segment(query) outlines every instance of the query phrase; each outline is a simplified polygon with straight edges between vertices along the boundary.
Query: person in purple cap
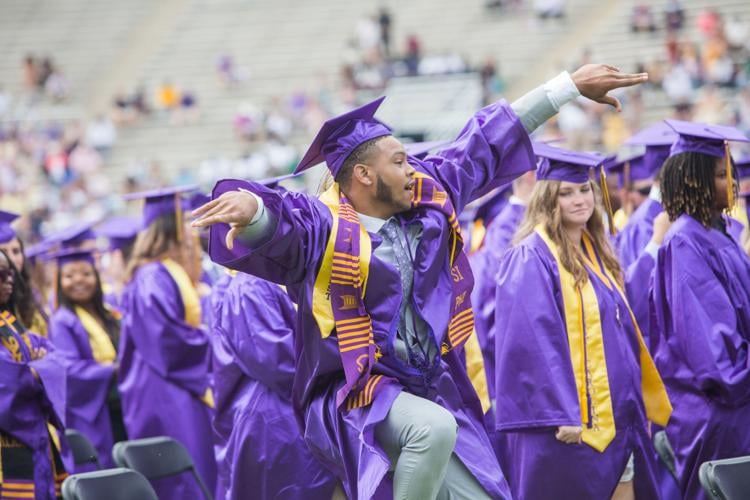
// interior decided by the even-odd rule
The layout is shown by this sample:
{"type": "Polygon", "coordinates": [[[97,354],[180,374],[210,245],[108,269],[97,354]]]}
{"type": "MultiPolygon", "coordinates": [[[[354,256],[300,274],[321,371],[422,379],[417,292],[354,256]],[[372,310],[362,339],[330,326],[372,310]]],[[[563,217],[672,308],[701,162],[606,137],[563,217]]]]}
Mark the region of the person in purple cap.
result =
{"type": "Polygon", "coordinates": [[[699,482],[699,468],[704,461],[750,455],[750,434],[747,430],[750,417],[750,260],[727,231],[727,223],[723,213],[731,209],[736,193],[729,143],[733,141],[749,142],[739,130],[730,127],[666,120],[679,136],[662,168],[660,188],[664,209],[672,223],[658,252],[650,299],[654,356],[674,406],[674,412],[665,431],[674,450],[677,475],[683,496],[692,499],[708,499],[699,482]]]}
{"type": "Polygon", "coordinates": [[[590,178],[589,169],[602,165],[602,156],[568,151],[535,143],[536,154],[546,159],[537,170],[537,180],[523,221],[516,236],[517,243],[504,255],[497,274],[495,339],[496,373],[496,427],[500,460],[515,498],[557,498],[563,490],[566,498],[598,500],[609,498],[660,499],[656,457],[649,433],[649,420],[666,426],[672,406],[624,293],[621,269],[607,236],[601,204],[597,202],[598,188],[590,178]]]}
{"type": "Polygon", "coordinates": [[[121,314],[105,304],[101,282],[91,251],[79,250],[70,250],[57,253],[55,257],[58,267],[56,288],[58,309],[51,316],[49,327],[49,337],[57,352],[68,360],[85,384],[80,384],[73,390],[69,387],[67,395],[66,425],[82,433],[94,444],[101,464],[105,467],[113,467],[111,452],[113,443],[127,439],[123,423],[120,399],[116,384],[116,362],[120,331],[121,314]]]}
{"type": "MultiPolygon", "coordinates": [[[[125,425],[129,439],[135,439],[165,435],[176,439],[186,447],[209,490],[215,492],[216,470],[211,425],[214,402],[211,388],[210,367],[211,352],[209,336],[201,323],[200,299],[187,269],[189,257],[185,248],[191,229],[184,223],[183,212],[189,207],[180,194],[195,189],[190,187],[164,189],[128,195],[128,199],[144,199],[142,231],[138,234],[126,273],[127,282],[122,301],[125,314],[122,320],[118,360],[120,364],[118,379],[125,425]]],[[[201,494],[196,482],[189,477],[161,480],[154,485],[160,499],[200,498],[201,494]]]]}
{"type": "Polygon", "coordinates": [[[4,251],[11,259],[17,272],[15,279],[16,294],[19,298],[18,303],[18,308],[15,312],[16,316],[29,328],[36,333],[43,336],[47,336],[47,323],[48,317],[42,306],[42,294],[33,288],[31,280],[31,265],[27,260],[23,242],[16,233],[11,224],[18,219],[19,215],[13,213],[0,210],[0,250],[4,251]]]}
{"type": "Polygon", "coordinates": [[[324,161],[336,181],[319,199],[295,193],[278,194],[256,183],[232,180],[220,181],[213,191],[214,200],[195,212],[197,227],[212,226],[209,252],[215,262],[286,286],[298,299],[296,365],[292,399],[302,434],[315,455],[342,481],[347,497],[362,499],[378,496],[401,498],[508,498],[510,494],[483,422],[482,408],[461,360],[463,346],[474,330],[470,296],[473,282],[457,217],[468,203],[536,166],[528,134],[567,102],[580,95],[619,107],[609,90],[643,82],[647,75],[626,75],[609,66],[586,65],[572,75],[564,73],[510,105],[502,100],[477,111],[451,145],[422,160],[409,156],[389,128],[373,117],[383,98],[326,122],[296,169],[301,171],[324,161]]]}
{"type": "Polygon", "coordinates": [[[5,252],[0,249],[0,498],[31,498],[47,500],[61,498],[60,487],[72,465],[71,457],[66,448],[63,434],[65,418],[65,383],[62,383],[65,371],[47,339],[29,331],[14,315],[18,300],[14,280],[15,270],[11,260],[5,252]]]}

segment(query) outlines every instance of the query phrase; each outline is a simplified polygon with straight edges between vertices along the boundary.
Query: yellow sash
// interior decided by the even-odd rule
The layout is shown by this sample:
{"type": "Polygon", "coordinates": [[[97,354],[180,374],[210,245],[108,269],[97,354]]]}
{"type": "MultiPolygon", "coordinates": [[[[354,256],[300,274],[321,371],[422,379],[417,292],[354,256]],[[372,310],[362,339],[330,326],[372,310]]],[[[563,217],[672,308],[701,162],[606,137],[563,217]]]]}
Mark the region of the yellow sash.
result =
{"type": "MultiPolygon", "coordinates": [[[[329,288],[333,266],[334,249],[339,225],[338,220],[340,193],[338,184],[334,183],[331,187],[322,194],[320,199],[331,212],[333,224],[319,272],[315,282],[312,301],[312,311],[318,325],[322,338],[327,338],[332,332],[335,326],[329,288]]],[[[372,252],[370,237],[364,227],[360,223],[360,247],[359,262],[361,282],[362,298],[365,298],[372,252]]]]}
{"type": "Polygon", "coordinates": [[[117,359],[116,351],[110,337],[102,326],[90,313],[80,306],[76,306],[74,311],[87,333],[89,342],[94,359],[101,364],[111,364],[117,359]]]}
{"type": "MultiPolygon", "coordinates": [[[[603,451],[614,438],[616,431],[608,378],[599,305],[595,290],[590,279],[581,287],[576,286],[574,276],[562,266],[557,247],[541,226],[537,226],[536,231],[548,247],[555,258],[559,273],[571,359],[578,395],[583,427],[582,441],[599,451],[603,451]],[[591,400],[591,421],[587,411],[587,400],[591,400]]],[[[648,418],[661,425],[665,425],[671,413],[671,406],[662,382],[642,339],[642,334],[628,305],[629,312],[639,340],[642,377],[642,394],[648,418]]],[[[613,285],[627,305],[625,296],[606,270],[593,263],[596,259],[586,259],[587,266],[611,289],[613,285]]],[[[594,251],[588,236],[584,234],[583,241],[588,253],[594,251]]]]}
{"type": "Polygon", "coordinates": [[[472,385],[476,391],[481,403],[483,412],[486,413],[491,407],[485,368],[481,350],[475,330],[469,337],[464,345],[464,349],[466,358],[466,367],[468,375],[472,385]]]}
{"type": "MultiPolygon", "coordinates": [[[[196,328],[201,326],[201,310],[200,299],[198,293],[185,269],[179,264],[170,258],[166,258],[161,261],[172,278],[177,285],[182,301],[184,308],[184,319],[186,323],[196,328]]],[[[208,387],[200,400],[212,409],[215,405],[211,387],[208,387]]]]}
{"type": "Polygon", "coordinates": [[[195,328],[201,326],[201,313],[200,298],[188,274],[182,266],[170,258],[164,258],[162,263],[178,287],[184,308],[184,318],[187,323],[195,328]]]}

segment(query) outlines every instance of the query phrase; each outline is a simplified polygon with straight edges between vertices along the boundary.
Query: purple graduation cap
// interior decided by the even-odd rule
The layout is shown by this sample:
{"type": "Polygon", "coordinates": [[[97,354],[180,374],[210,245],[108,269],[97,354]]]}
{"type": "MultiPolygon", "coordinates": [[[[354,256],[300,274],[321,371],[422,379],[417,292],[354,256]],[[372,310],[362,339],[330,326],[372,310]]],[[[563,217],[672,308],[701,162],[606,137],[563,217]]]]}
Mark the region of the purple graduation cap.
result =
{"type": "Polygon", "coordinates": [[[375,113],[385,98],[385,95],[367,104],[336,117],[330,119],[325,122],[295,170],[295,173],[299,173],[325,161],[326,165],[333,176],[335,178],[347,157],[360,145],[375,138],[391,135],[392,131],[389,127],[374,118],[375,113]]]}
{"type": "Polygon", "coordinates": [[[163,215],[170,213],[180,214],[190,209],[189,200],[183,198],[181,194],[192,192],[198,189],[196,185],[188,185],[184,186],[169,187],[123,195],[123,199],[127,200],[144,199],[142,223],[141,229],[144,229],[153,223],[154,220],[163,215]]]}
{"type": "Polygon", "coordinates": [[[134,241],[141,227],[141,221],[138,217],[122,216],[114,216],[109,218],[100,224],[96,231],[98,235],[106,237],[109,241],[109,250],[118,250],[125,247],[134,241]]]}
{"type": "Polygon", "coordinates": [[[75,224],[46,238],[51,247],[58,244],[63,248],[76,248],[88,241],[96,239],[96,235],[92,228],[99,220],[92,220],[75,224]]]}
{"type": "Polygon", "coordinates": [[[0,210],[0,243],[6,243],[10,241],[17,236],[11,225],[11,223],[15,221],[20,215],[14,213],[0,210]]]}
{"type": "Polygon", "coordinates": [[[637,181],[651,179],[656,175],[658,169],[654,172],[646,166],[646,153],[639,153],[627,155],[604,163],[607,172],[618,174],[618,187],[629,186],[633,181],[637,181]]]}
{"type": "Polygon", "coordinates": [[[481,220],[485,226],[488,226],[492,221],[502,210],[507,204],[512,194],[512,182],[497,188],[481,198],[477,207],[473,215],[473,220],[481,220]]]}
{"type": "Polygon", "coordinates": [[[723,159],[727,155],[729,142],[750,142],[750,139],[735,127],[697,123],[669,119],[664,121],[680,136],[671,147],[670,156],[688,152],[700,153],[723,159]]]}
{"type": "Polygon", "coordinates": [[[94,266],[95,264],[94,254],[92,250],[78,249],[65,249],[51,255],[56,261],[59,268],[66,264],[73,262],[78,262],[80,261],[87,262],[94,266]]]}
{"type": "Polygon", "coordinates": [[[624,144],[628,146],[645,146],[645,151],[643,158],[639,164],[634,167],[631,163],[631,180],[639,180],[652,179],[657,175],[663,164],[670,155],[670,148],[680,136],[665,122],[658,122],[640,131],[626,140],[624,144]]]}
{"type": "Polygon", "coordinates": [[[536,156],[548,160],[539,162],[536,174],[537,180],[554,180],[583,183],[591,178],[589,173],[590,169],[601,166],[607,158],[599,153],[588,153],[565,150],[551,146],[545,143],[533,142],[533,149],[536,156]]]}
{"type": "Polygon", "coordinates": [[[439,140],[435,141],[431,141],[410,143],[405,144],[404,146],[408,155],[421,159],[428,155],[431,151],[439,149],[454,142],[450,140],[439,140]]]}

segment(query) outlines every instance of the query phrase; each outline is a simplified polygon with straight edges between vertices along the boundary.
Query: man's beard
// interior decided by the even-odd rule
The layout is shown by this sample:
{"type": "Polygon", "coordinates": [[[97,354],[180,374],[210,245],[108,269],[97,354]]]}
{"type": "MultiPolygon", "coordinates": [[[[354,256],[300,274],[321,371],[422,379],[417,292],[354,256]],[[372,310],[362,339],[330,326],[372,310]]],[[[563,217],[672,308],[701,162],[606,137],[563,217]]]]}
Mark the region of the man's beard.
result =
{"type": "Polygon", "coordinates": [[[382,178],[379,174],[375,173],[377,183],[375,196],[378,201],[384,204],[391,206],[396,206],[393,195],[392,189],[385,184],[382,178]]]}

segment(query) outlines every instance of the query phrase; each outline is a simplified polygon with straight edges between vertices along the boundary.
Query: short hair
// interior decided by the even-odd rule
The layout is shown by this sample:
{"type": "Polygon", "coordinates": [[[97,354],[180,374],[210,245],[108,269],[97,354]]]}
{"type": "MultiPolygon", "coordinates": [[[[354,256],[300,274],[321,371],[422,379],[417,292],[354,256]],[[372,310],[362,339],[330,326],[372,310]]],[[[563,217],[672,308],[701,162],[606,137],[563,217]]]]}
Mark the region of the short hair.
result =
{"type": "Polygon", "coordinates": [[[671,220],[675,220],[682,214],[690,215],[706,227],[710,227],[714,216],[716,195],[715,188],[715,172],[716,158],[706,154],[691,152],[686,152],[668,158],[664,164],[661,171],[660,187],[662,195],[662,203],[671,220]]]}
{"type": "Polygon", "coordinates": [[[376,149],[378,142],[388,136],[382,136],[365,141],[356,147],[344,161],[339,171],[335,177],[335,181],[343,188],[348,188],[351,184],[354,166],[358,164],[367,164],[371,161],[376,149]]]}

